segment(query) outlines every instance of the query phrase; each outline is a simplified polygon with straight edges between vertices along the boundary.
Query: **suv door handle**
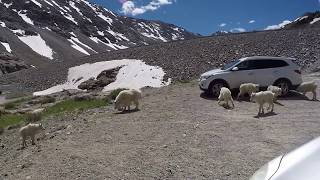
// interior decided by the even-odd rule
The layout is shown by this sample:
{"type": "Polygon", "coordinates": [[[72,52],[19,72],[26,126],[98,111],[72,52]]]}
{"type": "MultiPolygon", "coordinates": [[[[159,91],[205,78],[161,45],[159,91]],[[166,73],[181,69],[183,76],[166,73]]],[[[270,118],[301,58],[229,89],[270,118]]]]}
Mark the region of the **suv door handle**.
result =
{"type": "Polygon", "coordinates": [[[248,73],[248,75],[255,75],[253,74],[255,73],[252,72],[248,73]]]}

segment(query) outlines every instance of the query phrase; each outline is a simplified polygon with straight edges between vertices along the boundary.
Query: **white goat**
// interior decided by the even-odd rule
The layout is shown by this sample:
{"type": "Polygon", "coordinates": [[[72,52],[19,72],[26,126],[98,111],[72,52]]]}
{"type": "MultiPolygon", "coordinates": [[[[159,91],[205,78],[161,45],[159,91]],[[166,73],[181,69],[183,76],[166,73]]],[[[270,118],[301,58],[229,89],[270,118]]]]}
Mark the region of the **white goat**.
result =
{"type": "Polygon", "coordinates": [[[241,84],[240,87],[240,91],[238,95],[237,99],[241,98],[239,97],[245,94],[249,94],[250,97],[253,92],[258,92],[259,90],[259,86],[258,84],[250,83],[243,83],[245,84],[241,84]]]}
{"type": "Polygon", "coordinates": [[[273,102],[274,96],[275,94],[273,92],[269,91],[263,91],[256,93],[252,93],[250,99],[250,101],[255,102],[259,104],[259,110],[258,115],[262,114],[260,113],[264,114],[264,110],[263,105],[268,102],[269,106],[267,110],[269,110],[271,107],[271,112],[273,112],[274,106],[273,102]]]}
{"type": "Polygon", "coordinates": [[[114,108],[120,111],[125,111],[126,109],[130,110],[130,106],[133,102],[135,105],[135,109],[138,109],[139,103],[139,99],[141,99],[141,92],[139,90],[131,89],[129,90],[124,90],[120,92],[116,98],[114,103],[115,107],[114,108]]]}
{"type": "Polygon", "coordinates": [[[19,130],[19,132],[22,138],[22,145],[24,148],[27,144],[26,141],[27,137],[30,137],[31,139],[32,145],[36,144],[35,143],[35,135],[39,133],[43,130],[44,130],[44,129],[41,123],[39,124],[31,124],[31,123],[23,127],[19,130]]]}
{"type": "Polygon", "coordinates": [[[280,97],[282,93],[282,89],[276,86],[274,86],[270,85],[269,87],[268,85],[267,91],[270,91],[274,93],[274,102],[278,101],[277,100],[277,98],[279,95],[280,97]]]}
{"type": "Polygon", "coordinates": [[[307,92],[311,92],[313,93],[313,97],[312,100],[317,100],[317,96],[316,98],[317,94],[316,95],[317,84],[313,81],[309,82],[303,82],[296,90],[299,92],[303,93],[303,95],[306,95],[307,92]]]}
{"type": "Polygon", "coordinates": [[[234,108],[234,104],[233,99],[231,93],[231,92],[228,88],[224,87],[222,87],[220,91],[220,93],[218,99],[218,103],[219,105],[221,101],[225,101],[227,106],[229,106],[228,102],[231,101],[232,105],[233,109],[234,108]]]}

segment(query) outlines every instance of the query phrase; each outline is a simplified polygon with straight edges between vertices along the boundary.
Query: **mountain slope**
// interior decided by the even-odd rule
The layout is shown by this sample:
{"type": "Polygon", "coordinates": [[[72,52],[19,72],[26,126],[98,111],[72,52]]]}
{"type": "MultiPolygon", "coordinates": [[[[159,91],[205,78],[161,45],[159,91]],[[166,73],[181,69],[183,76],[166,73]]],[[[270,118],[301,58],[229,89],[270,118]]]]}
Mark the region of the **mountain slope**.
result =
{"type": "Polygon", "coordinates": [[[166,73],[164,80],[171,77],[173,81],[196,79],[202,73],[213,68],[218,67],[225,63],[237,58],[248,56],[262,55],[269,56],[284,56],[297,58],[296,63],[306,72],[315,71],[319,71],[320,67],[320,43],[319,32],[317,28],[306,28],[304,29],[299,29],[257,32],[237,34],[229,34],[222,36],[205,37],[188,40],[165,43],[160,43],[148,46],[143,46],[115,51],[106,52],[84,57],[72,62],[53,65],[47,68],[36,70],[21,71],[19,72],[0,77],[0,84],[12,84],[12,87],[6,86],[0,87],[10,90],[15,90],[21,87],[22,90],[33,91],[43,90],[66,81],[69,67],[77,66],[81,64],[120,59],[136,59],[144,61],[148,65],[161,67],[166,73]]]}
{"type": "Polygon", "coordinates": [[[310,12],[306,13],[302,16],[298,18],[292,22],[284,26],[286,27],[283,28],[287,29],[298,28],[320,28],[320,11],[315,11],[317,12],[310,12]]]}
{"type": "Polygon", "coordinates": [[[109,10],[90,3],[86,0],[0,0],[0,51],[8,51],[8,46],[13,53],[21,57],[30,64],[37,66],[45,65],[49,60],[58,61],[75,60],[81,56],[93,54],[100,52],[124,49],[130,47],[145,45],[161,42],[176,40],[190,39],[197,36],[182,28],[169,24],[157,21],[150,21],[125,17],[117,15],[109,10]],[[4,47],[3,43],[8,45],[4,47]]]}

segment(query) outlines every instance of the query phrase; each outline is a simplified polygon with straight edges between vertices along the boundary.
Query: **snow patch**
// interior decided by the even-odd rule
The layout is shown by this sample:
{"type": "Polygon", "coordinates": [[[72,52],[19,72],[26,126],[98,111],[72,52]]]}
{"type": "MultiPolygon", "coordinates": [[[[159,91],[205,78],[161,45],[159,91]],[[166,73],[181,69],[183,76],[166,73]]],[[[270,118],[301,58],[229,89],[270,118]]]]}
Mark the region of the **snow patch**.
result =
{"type": "Polygon", "coordinates": [[[308,18],[308,16],[305,16],[297,18],[294,22],[303,20],[304,19],[308,18]]]}
{"type": "Polygon", "coordinates": [[[104,20],[110,25],[112,25],[113,20],[111,18],[107,17],[100,12],[97,13],[98,17],[99,17],[104,20]]]}
{"type": "Polygon", "coordinates": [[[145,23],[143,22],[141,22],[137,24],[141,27],[140,32],[143,36],[145,36],[149,38],[158,39],[164,42],[168,42],[167,41],[161,34],[160,31],[160,25],[156,23],[151,23],[153,24],[148,25],[145,23]],[[145,32],[141,32],[142,29],[145,32]]]}
{"type": "Polygon", "coordinates": [[[33,21],[25,14],[21,13],[21,11],[19,11],[18,14],[25,22],[29,24],[34,25],[33,21]]]}
{"type": "Polygon", "coordinates": [[[4,7],[5,5],[7,9],[8,8],[14,3],[10,2],[12,3],[7,4],[9,3],[3,3],[4,5],[4,7]]]}
{"type": "Polygon", "coordinates": [[[25,33],[25,31],[20,29],[15,29],[17,30],[10,30],[17,35],[17,34],[20,35],[24,35],[25,33]]]}
{"type": "Polygon", "coordinates": [[[74,2],[73,1],[69,1],[69,5],[74,9],[82,16],[83,16],[83,15],[79,8],[77,7],[76,6],[74,2]]]}
{"type": "Polygon", "coordinates": [[[9,44],[8,43],[2,42],[0,40],[0,42],[5,48],[7,52],[11,53],[12,51],[9,44]]]}
{"type": "Polygon", "coordinates": [[[77,50],[87,55],[90,55],[88,52],[81,47],[75,42],[71,39],[69,39],[67,40],[71,43],[71,47],[72,47],[77,50]]]}
{"type": "MultiPolygon", "coordinates": [[[[64,9],[57,3],[53,0],[51,0],[52,3],[60,9],[66,13],[67,11],[64,9]]],[[[59,13],[63,14],[65,13],[61,12],[59,13]]]]}
{"type": "Polygon", "coordinates": [[[0,26],[2,27],[6,27],[6,24],[5,23],[0,21],[0,26]]]}
{"type": "Polygon", "coordinates": [[[81,42],[78,38],[74,37],[71,37],[71,40],[84,47],[96,53],[97,53],[97,52],[87,45],[81,42]]]}
{"type": "Polygon", "coordinates": [[[320,17],[318,18],[314,18],[313,21],[310,22],[310,24],[313,24],[319,21],[320,21],[320,17]]]}
{"type": "Polygon", "coordinates": [[[78,25],[78,22],[76,21],[75,20],[72,16],[73,15],[68,14],[63,16],[68,19],[77,25],[78,25]]]}
{"type": "Polygon", "coordinates": [[[109,27],[109,30],[107,31],[117,39],[121,41],[123,40],[127,41],[131,41],[129,39],[122,34],[117,32],[112,31],[109,27]]]}
{"type": "Polygon", "coordinates": [[[53,6],[53,4],[46,0],[44,0],[45,2],[51,6],[53,6]]]}
{"type": "Polygon", "coordinates": [[[41,8],[42,8],[42,4],[38,2],[35,0],[31,0],[32,2],[41,8]]]}
{"type": "Polygon", "coordinates": [[[104,32],[100,31],[97,31],[97,32],[100,36],[104,36],[104,32]]]}
{"type": "Polygon", "coordinates": [[[160,87],[165,86],[170,84],[171,80],[163,81],[165,73],[161,67],[147,65],[146,63],[141,60],[129,59],[124,59],[120,60],[104,61],[91,64],[87,63],[82,65],[69,68],[68,75],[66,83],[54,86],[46,90],[32,93],[36,96],[46,95],[61,91],[65,89],[78,89],[78,87],[81,83],[90,79],[91,78],[96,78],[102,71],[116,68],[121,67],[117,76],[116,81],[106,86],[103,91],[108,91],[113,90],[119,88],[132,88],[139,89],[147,86],[152,87],[160,87]]]}
{"type": "Polygon", "coordinates": [[[269,26],[263,30],[274,30],[283,28],[284,26],[292,22],[288,20],[284,20],[283,22],[277,25],[273,25],[269,26]]]}
{"type": "Polygon", "coordinates": [[[39,34],[35,36],[18,36],[19,39],[27,45],[34,51],[37,53],[50,59],[53,59],[53,51],[46,43],[41,37],[39,34]]]}

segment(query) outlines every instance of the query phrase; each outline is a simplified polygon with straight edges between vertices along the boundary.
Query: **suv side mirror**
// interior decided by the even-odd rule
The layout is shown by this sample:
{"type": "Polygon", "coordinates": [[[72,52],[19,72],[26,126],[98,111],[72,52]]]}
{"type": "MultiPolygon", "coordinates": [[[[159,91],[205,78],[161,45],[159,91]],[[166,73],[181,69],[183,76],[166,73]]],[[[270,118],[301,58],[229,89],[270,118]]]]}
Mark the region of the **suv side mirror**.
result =
{"type": "Polygon", "coordinates": [[[230,70],[234,71],[238,71],[240,69],[238,67],[234,67],[230,70]]]}

